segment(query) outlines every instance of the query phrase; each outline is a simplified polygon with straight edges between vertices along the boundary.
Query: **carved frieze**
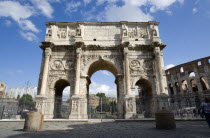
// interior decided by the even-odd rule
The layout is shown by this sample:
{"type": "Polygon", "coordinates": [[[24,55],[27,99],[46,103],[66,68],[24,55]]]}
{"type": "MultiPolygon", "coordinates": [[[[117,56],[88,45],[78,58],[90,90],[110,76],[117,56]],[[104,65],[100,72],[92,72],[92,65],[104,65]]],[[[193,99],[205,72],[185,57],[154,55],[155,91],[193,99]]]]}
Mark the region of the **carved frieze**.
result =
{"type": "Polygon", "coordinates": [[[67,35],[67,27],[59,27],[58,30],[57,35],[59,39],[66,39],[67,35]]]}
{"type": "Polygon", "coordinates": [[[74,38],[76,35],[76,31],[72,29],[71,28],[68,32],[68,37],[70,38],[74,38]]]}
{"type": "Polygon", "coordinates": [[[131,38],[147,38],[148,36],[147,30],[148,29],[144,28],[140,27],[142,28],[129,28],[128,31],[128,37],[131,38]]]}
{"type": "Polygon", "coordinates": [[[68,73],[68,71],[66,70],[52,70],[49,72],[49,76],[54,76],[63,75],[67,75],[68,73]]]}

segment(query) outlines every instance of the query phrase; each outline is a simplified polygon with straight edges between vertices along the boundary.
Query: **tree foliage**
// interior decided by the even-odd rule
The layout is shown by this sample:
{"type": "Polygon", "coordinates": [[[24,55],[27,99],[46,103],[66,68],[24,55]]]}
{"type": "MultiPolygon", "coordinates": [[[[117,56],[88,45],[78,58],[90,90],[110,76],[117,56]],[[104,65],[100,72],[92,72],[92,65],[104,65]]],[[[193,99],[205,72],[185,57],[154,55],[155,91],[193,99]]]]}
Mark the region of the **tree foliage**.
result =
{"type": "Polygon", "coordinates": [[[101,108],[102,108],[102,112],[109,112],[110,110],[110,102],[108,98],[106,97],[105,93],[97,93],[96,96],[98,96],[100,98],[99,103],[100,104],[96,107],[97,111],[101,112],[101,108]]]}
{"type": "Polygon", "coordinates": [[[34,103],[33,100],[32,96],[28,94],[24,94],[19,100],[19,105],[33,106],[36,104],[34,103]]]}

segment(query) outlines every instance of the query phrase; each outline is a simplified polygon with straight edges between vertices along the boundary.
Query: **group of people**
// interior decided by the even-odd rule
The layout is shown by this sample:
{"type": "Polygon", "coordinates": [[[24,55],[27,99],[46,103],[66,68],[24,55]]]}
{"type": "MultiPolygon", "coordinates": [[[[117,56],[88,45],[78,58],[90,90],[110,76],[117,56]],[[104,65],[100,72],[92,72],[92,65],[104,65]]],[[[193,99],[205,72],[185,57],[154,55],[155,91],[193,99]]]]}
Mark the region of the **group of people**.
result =
{"type": "Polygon", "coordinates": [[[206,98],[205,97],[204,102],[203,101],[198,109],[195,108],[197,107],[182,108],[184,109],[174,110],[173,112],[176,117],[180,117],[183,118],[181,117],[200,118],[198,117],[204,118],[204,116],[209,126],[210,129],[210,98],[206,98]]]}

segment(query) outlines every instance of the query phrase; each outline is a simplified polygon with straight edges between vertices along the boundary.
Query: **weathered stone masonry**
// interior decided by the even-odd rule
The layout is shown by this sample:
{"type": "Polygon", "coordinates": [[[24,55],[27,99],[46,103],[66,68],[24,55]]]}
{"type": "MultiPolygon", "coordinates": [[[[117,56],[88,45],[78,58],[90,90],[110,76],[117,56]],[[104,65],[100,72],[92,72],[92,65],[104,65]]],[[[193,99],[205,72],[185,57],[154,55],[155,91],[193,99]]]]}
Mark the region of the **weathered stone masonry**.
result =
{"type": "Polygon", "coordinates": [[[113,73],[116,78],[117,92],[117,98],[118,118],[135,118],[136,113],[135,94],[135,86],[140,85],[146,88],[148,95],[150,99],[147,104],[148,108],[146,112],[149,118],[151,113],[158,109],[155,97],[168,92],[167,87],[166,78],[164,70],[163,55],[162,51],[165,46],[160,40],[158,27],[159,23],[157,22],[128,22],[124,21],[120,22],[85,22],[50,22],[46,23],[47,28],[45,39],[40,47],[43,51],[42,62],[38,87],[37,106],[38,110],[44,114],[46,118],[55,118],[55,110],[59,113],[59,106],[54,106],[56,96],[57,97],[62,96],[63,89],[67,86],[71,86],[71,92],[70,113],[69,118],[76,119],[87,119],[87,99],[89,92],[89,87],[91,75],[98,70],[107,70],[113,73]]]}

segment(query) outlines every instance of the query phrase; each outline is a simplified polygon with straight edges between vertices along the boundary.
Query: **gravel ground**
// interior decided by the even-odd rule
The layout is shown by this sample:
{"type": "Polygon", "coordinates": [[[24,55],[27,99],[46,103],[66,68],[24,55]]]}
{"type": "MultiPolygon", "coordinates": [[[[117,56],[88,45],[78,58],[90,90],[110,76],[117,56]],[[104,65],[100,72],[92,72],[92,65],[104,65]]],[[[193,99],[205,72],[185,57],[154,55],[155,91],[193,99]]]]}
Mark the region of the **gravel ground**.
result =
{"type": "Polygon", "coordinates": [[[0,122],[0,138],[8,137],[9,138],[26,138],[30,137],[35,138],[43,138],[47,137],[54,138],[69,138],[67,137],[76,138],[112,138],[110,137],[119,138],[210,138],[210,129],[207,125],[205,121],[176,121],[177,129],[173,130],[159,130],[155,128],[155,123],[152,121],[146,121],[144,122],[99,122],[101,123],[87,122],[44,122],[44,127],[43,131],[37,132],[24,132],[22,129],[25,122],[0,122]]]}

